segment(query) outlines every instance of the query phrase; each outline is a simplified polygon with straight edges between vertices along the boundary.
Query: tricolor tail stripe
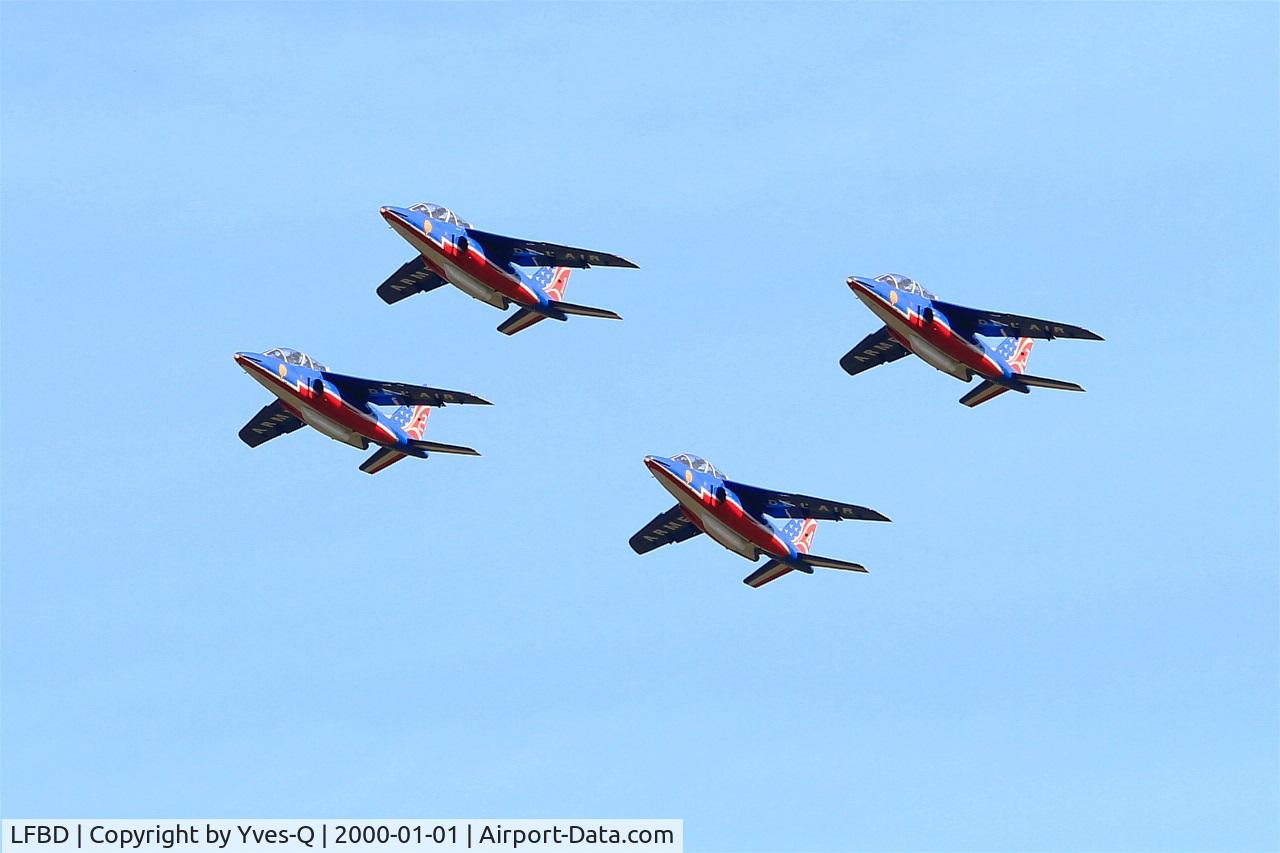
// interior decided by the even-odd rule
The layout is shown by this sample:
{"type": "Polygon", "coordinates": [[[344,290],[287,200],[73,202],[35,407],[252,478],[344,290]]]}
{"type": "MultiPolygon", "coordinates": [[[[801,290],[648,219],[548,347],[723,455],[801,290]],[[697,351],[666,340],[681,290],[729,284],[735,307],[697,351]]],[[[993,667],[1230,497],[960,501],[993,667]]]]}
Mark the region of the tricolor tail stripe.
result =
{"type": "Polygon", "coordinates": [[[1009,361],[1010,366],[1013,371],[1019,373],[1025,372],[1031,351],[1034,344],[1034,339],[1023,337],[1018,340],[1014,355],[1009,361]]]}
{"type": "Polygon", "coordinates": [[[554,301],[563,301],[564,295],[568,280],[572,272],[572,268],[555,268],[555,272],[552,280],[545,290],[549,298],[554,301]]]}
{"type": "Polygon", "coordinates": [[[1035,340],[1025,337],[1019,338],[1005,338],[995,349],[996,354],[1005,360],[1013,372],[1018,373],[1025,372],[1031,351],[1035,340]]]}
{"type": "Polygon", "coordinates": [[[426,432],[427,420],[430,413],[430,407],[420,405],[416,406],[400,406],[391,415],[391,421],[401,428],[410,439],[421,440],[426,432]]]}
{"type": "Polygon", "coordinates": [[[421,440],[425,434],[428,417],[431,411],[430,407],[423,405],[413,407],[411,418],[405,428],[406,434],[412,439],[421,440]]]}
{"type": "Polygon", "coordinates": [[[816,520],[809,518],[791,520],[782,530],[783,536],[794,545],[797,551],[802,554],[809,554],[818,525],[816,520]]]}

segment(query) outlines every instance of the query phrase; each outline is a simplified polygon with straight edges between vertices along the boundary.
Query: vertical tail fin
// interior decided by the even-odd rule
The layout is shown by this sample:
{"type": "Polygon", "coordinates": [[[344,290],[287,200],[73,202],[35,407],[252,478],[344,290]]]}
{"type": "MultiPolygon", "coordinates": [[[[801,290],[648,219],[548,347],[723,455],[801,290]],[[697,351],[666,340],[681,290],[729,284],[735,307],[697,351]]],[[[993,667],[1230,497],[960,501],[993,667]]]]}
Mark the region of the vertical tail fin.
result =
{"type": "Polygon", "coordinates": [[[769,560],[761,568],[744,578],[744,583],[754,588],[758,588],[796,570],[813,575],[815,567],[860,572],[864,573],[868,570],[860,564],[810,554],[810,548],[818,524],[813,518],[793,520],[783,527],[782,534],[790,539],[799,555],[793,561],[769,560]]]}
{"type": "Polygon", "coordinates": [[[1020,338],[1006,338],[996,348],[996,352],[1007,361],[1011,369],[1016,373],[1025,373],[1029,356],[1034,344],[1034,340],[1026,337],[1020,338]]]}
{"type": "Polygon", "coordinates": [[[799,553],[806,554],[810,551],[813,539],[817,529],[817,521],[810,518],[804,519],[793,519],[786,524],[782,531],[783,535],[792,542],[799,553]]]}
{"type": "MultiPolygon", "coordinates": [[[[817,528],[817,522],[810,518],[790,520],[782,529],[781,534],[791,542],[800,554],[808,554],[817,528]]],[[[754,588],[758,588],[779,578],[795,570],[797,566],[771,559],[759,569],[744,578],[744,583],[754,588]]],[[[812,569],[801,566],[802,571],[812,573],[812,569]]]]}
{"type": "MultiPolygon", "coordinates": [[[[540,267],[529,278],[532,283],[543,290],[552,304],[563,301],[563,296],[572,268],[552,267],[540,267]]],[[[509,337],[545,319],[547,314],[522,307],[496,328],[509,337]]],[[[562,314],[558,319],[564,319],[562,314]]]]}
{"type": "MultiPolygon", "coordinates": [[[[400,406],[391,416],[392,421],[401,427],[412,440],[421,440],[425,434],[430,406],[400,406]]],[[[387,448],[380,448],[360,466],[360,470],[370,474],[375,474],[404,458],[406,454],[387,448]]]]}
{"type": "Polygon", "coordinates": [[[422,440],[426,430],[428,417],[431,410],[429,406],[401,406],[392,413],[391,420],[403,429],[410,439],[422,440]]]}
{"type": "Polygon", "coordinates": [[[511,336],[549,317],[562,321],[566,320],[568,315],[588,316],[621,319],[615,312],[601,309],[567,303],[562,300],[573,269],[564,267],[542,267],[528,277],[530,281],[544,292],[549,301],[547,305],[534,309],[522,307],[496,328],[502,333],[511,336]]]}
{"type": "MultiPolygon", "coordinates": [[[[1035,340],[1025,337],[1019,338],[1004,338],[994,351],[1008,363],[1011,370],[1016,374],[1024,374],[1035,340]]],[[[1010,390],[1006,387],[989,381],[984,381],[960,399],[962,404],[972,408],[1010,390]]]]}
{"type": "Polygon", "coordinates": [[[572,268],[556,267],[552,268],[542,268],[550,274],[544,281],[542,276],[543,270],[534,275],[534,280],[541,284],[548,297],[553,301],[558,302],[563,301],[568,280],[572,272],[572,268]]]}

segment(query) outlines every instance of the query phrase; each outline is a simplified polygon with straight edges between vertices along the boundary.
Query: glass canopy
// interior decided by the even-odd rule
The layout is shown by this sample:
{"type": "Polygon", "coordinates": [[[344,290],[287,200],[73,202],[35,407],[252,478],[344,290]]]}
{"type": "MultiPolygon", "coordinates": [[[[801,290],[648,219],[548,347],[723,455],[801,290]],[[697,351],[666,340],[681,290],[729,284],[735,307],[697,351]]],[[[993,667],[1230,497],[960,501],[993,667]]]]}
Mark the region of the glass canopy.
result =
{"type": "Polygon", "coordinates": [[[876,277],[876,281],[888,284],[898,290],[932,299],[936,297],[913,279],[900,274],[887,273],[876,277]]]}
{"type": "Polygon", "coordinates": [[[703,473],[710,474],[724,480],[724,475],[720,472],[708,461],[696,455],[682,453],[673,457],[673,461],[679,462],[688,465],[696,471],[703,473]]]}
{"type": "Polygon", "coordinates": [[[420,203],[412,206],[408,209],[424,213],[430,218],[468,229],[472,227],[470,223],[462,219],[449,209],[442,206],[430,203],[420,203]]]}
{"type": "Polygon", "coordinates": [[[303,352],[288,348],[274,348],[265,352],[264,355],[277,358],[289,364],[317,370],[324,371],[328,369],[325,365],[316,361],[303,352]]]}

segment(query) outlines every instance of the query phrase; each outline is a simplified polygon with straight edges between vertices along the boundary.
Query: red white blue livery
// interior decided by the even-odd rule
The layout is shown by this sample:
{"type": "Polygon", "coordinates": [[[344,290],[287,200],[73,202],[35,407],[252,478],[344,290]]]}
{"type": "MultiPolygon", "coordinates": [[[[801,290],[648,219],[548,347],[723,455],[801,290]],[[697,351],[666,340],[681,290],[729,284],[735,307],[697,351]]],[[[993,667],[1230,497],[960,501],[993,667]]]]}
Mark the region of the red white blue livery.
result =
{"type": "Polygon", "coordinates": [[[795,570],[811,575],[816,567],[862,572],[868,571],[863,565],[810,554],[810,549],[818,520],[890,521],[886,516],[865,507],[791,493],[779,492],[729,480],[705,459],[687,453],[669,457],[645,456],[644,463],[661,485],[676,498],[678,504],[657,516],[628,541],[635,553],[644,554],[670,542],[682,542],[703,533],[727,549],[754,562],[765,556],[768,562],[743,580],[755,589],[795,570]],[[770,519],[787,519],[786,525],[776,526],[770,519]]]}
{"type": "Polygon", "coordinates": [[[497,330],[510,336],[545,319],[566,320],[570,315],[622,319],[613,311],[562,301],[571,270],[599,266],[636,268],[636,264],[613,254],[537,241],[521,240],[476,229],[445,207],[433,204],[418,204],[408,208],[382,207],[380,212],[386,222],[419,252],[418,257],[402,266],[377,289],[378,295],[388,304],[450,284],[470,296],[503,311],[516,304],[517,310],[497,330]]]}
{"type": "Polygon", "coordinates": [[[490,405],[487,401],[468,393],[395,382],[382,382],[335,373],[300,351],[278,347],[262,353],[238,352],[233,356],[236,363],[277,398],[258,412],[238,433],[241,440],[252,448],[308,425],[330,438],[364,450],[375,444],[378,448],[359,468],[369,474],[376,473],[407,456],[426,458],[431,452],[479,456],[473,448],[423,440],[430,409],[448,404],[473,404],[490,405]],[[379,406],[399,406],[391,415],[384,414],[379,406]]]}
{"type": "Polygon", "coordinates": [[[848,277],[848,287],[885,325],[861,341],[839,361],[850,376],[913,354],[937,369],[967,383],[977,376],[984,380],[959,401],[972,408],[1010,390],[1028,394],[1031,387],[1084,391],[1080,384],[1025,374],[1026,364],[1035,339],[1071,338],[1102,341],[1099,335],[1078,326],[1000,312],[986,311],[943,302],[907,276],[887,274],[872,278],[848,277]],[[992,347],[982,337],[1004,337],[1002,342],[992,347]]]}

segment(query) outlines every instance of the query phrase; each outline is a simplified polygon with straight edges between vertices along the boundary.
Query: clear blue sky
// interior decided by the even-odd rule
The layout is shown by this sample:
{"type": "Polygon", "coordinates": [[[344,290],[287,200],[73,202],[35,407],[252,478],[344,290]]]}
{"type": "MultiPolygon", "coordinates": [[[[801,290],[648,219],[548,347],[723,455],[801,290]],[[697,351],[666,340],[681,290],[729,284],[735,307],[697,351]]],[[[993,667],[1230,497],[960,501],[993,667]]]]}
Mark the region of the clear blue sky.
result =
{"type": "Polygon", "coordinates": [[[1277,383],[1277,9],[1276,5],[99,5],[3,4],[3,796],[5,816],[682,816],[690,850],[1267,850],[1277,848],[1277,383]],[[486,229],[619,252],[643,268],[576,273],[567,298],[620,311],[625,323],[577,319],[506,338],[493,331],[502,315],[451,290],[385,307],[372,289],[413,253],[377,216],[379,205],[440,201],[486,229]],[[845,275],[907,272],[949,300],[1084,324],[1108,340],[1039,344],[1031,372],[1080,381],[1090,392],[1011,395],[972,411],[956,404],[966,387],[912,360],[850,380],[836,360],[877,324],[843,286],[845,275]],[[640,465],[645,453],[701,452],[736,479],[873,505],[896,523],[823,525],[814,550],[869,565],[873,574],[794,577],[754,592],[740,582],[751,566],[704,539],[635,557],[626,538],[671,501],[640,465]],[[497,405],[438,411],[429,438],[479,447],[484,457],[406,461],[374,478],[356,471],[363,455],[308,430],[250,451],[235,433],[268,397],[231,362],[233,350],[303,348],[343,372],[474,390],[497,405]]]}

